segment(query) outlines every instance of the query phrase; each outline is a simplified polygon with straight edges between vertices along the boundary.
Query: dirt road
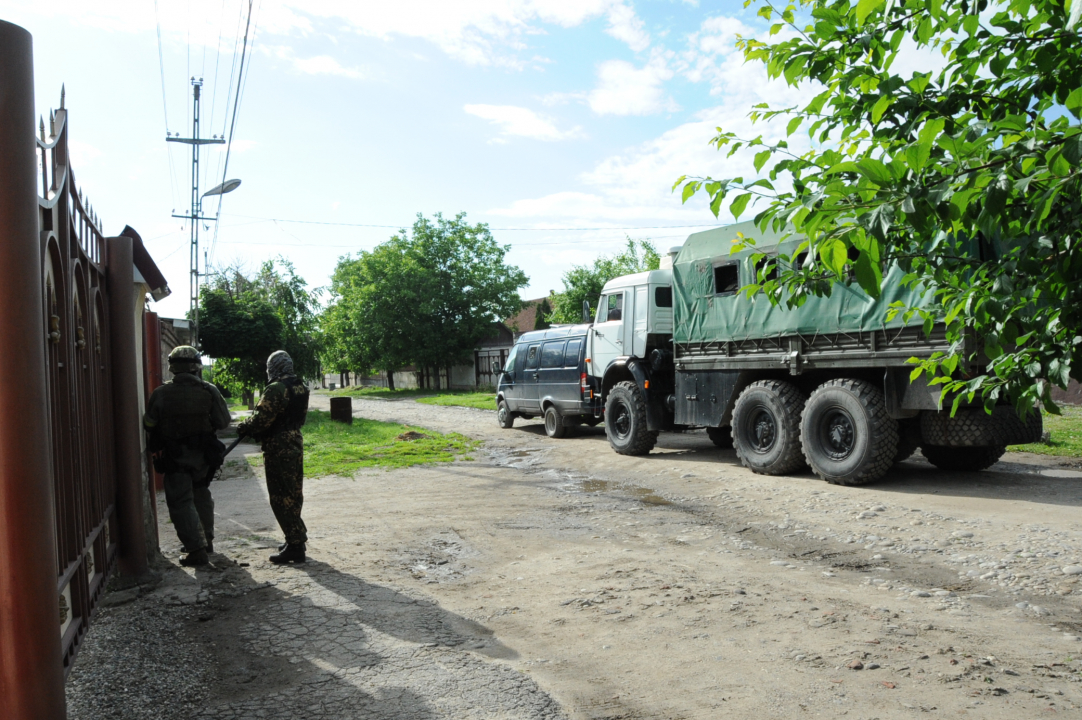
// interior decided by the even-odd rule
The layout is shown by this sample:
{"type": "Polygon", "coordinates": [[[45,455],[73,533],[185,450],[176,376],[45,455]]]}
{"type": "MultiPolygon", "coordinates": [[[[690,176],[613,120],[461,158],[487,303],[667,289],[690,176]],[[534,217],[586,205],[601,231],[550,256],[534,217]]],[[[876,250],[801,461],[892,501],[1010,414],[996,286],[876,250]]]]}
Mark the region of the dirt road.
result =
{"type": "MultiPolygon", "coordinates": [[[[1010,456],[986,473],[940,473],[917,456],[871,487],[830,487],[809,474],[778,478],[758,477],[740,467],[732,451],[716,450],[701,432],[666,436],[646,458],[612,454],[600,428],[560,441],[549,440],[536,420],[500,431],[491,412],[392,401],[353,401],[356,415],[469,434],[485,442],[471,462],[312,480],[305,487],[312,562],[307,569],[277,569],[265,561],[277,532],[260,482],[244,467],[215,487],[219,517],[217,548],[227,556],[203,573],[170,572],[172,580],[138,601],[186,607],[215,661],[215,678],[198,683],[203,717],[834,718],[1081,716],[1082,546],[1080,468],[1032,456],[1010,456]]],[[[326,396],[314,396],[313,407],[327,406],[326,396]]],[[[167,525],[161,537],[176,546],[167,525]]]]}

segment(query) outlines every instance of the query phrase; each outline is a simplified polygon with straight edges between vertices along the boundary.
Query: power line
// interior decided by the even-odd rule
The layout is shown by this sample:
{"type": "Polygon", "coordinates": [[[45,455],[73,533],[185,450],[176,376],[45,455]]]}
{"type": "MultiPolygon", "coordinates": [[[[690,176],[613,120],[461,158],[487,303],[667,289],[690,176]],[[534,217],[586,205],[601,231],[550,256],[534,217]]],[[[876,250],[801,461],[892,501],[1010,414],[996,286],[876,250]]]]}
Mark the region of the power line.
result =
{"type": "MultiPolygon", "coordinates": [[[[350,248],[359,250],[358,244],[343,244],[308,242],[287,243],[273,242],[252,242],[239,240],[235,241],[222,240],[221,245],[240,245],[252,247],[301,247],[324,248],[350,248]]],[[[533,247],[567,245],[581,245],[585,242],[603,243],[610,242],[615,242],[623,239],[611,239],[584,241],[560,241],[521,243],[520,247],[533,247]]],[[[683,234],[656,236],[630,238],[634,240],[656,240],[687,237],[683,234]]]]}
{"type": "MultiPolygon", "coordinates": [[[[225,182],[228,169],[232,143],[236,127],[236,120],[246,76],[245,71],[245,62],[247,55],[249,31],[251,27],[251,23],[254,0],[248,0],[248,12],[237,79],[237,91],[234,103],[223,167],[221,182],[225,182]]],[[[209,248],[213,250],[217,240],[218,228],[220,223],[216,222],[214,234],[209,248]]],[[[220,218],[223,195],[219,195],[216,216],[216,220],[220,218]]]]}
{"type": "MultiPolygon", "coordinates": [[[[625,230],[673,229],[725,227],[725,225],[713,223],[705,224],[654,226],[638,226],[618,227],[608,226],[564,228],[514,227],[489,227],[489,231],[521,231],[544,232],[569,232],[625,230]]],[[[305,220],[263,217],[237,214],[236,217],[244,217],[268,222],[350,227],[378,228],[387,229],[404,229],[403,225],[367,224],[305,220]]]]}
{"type": "MultiPolygon", "coordinates": [[[[168,136],[169,128],[164,71],[164,62],[162,44],[160,19],[158,11],[158,1],[154,0],[157,31],[157,36],[163,104],[163,111],[166,130],[168,136]]],[[[177,187],[175,175],[175,169],[171,151],[167,146],[167,157],[169,165],[171,186],[174,204],[176,203],[177,187]]]]}

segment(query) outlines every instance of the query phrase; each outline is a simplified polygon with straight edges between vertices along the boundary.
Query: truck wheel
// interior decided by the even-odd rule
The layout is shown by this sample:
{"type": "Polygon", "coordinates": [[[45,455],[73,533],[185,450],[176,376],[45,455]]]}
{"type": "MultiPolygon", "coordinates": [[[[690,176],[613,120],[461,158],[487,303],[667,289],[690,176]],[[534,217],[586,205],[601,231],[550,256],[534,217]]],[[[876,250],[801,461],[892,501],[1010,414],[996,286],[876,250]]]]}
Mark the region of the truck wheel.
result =
{"type": "Polygon", "coordinates": [[[550,405],[545,411],[544,417],[546,434],[550,437],[557,439],[565,437],[567,430],[564,424],[564,420],[555,406],[550,405]]]}
{"type": "Polygon", "coordinates": [[[724,449],[731,449],[734,445],[731,427],[708,427],[706,430],[708,436],[715,446],[724,449]]]}
{"type": "Polygon", "coordinates": [[[799,470],[803,463],[800,446],[799,421],[806,397],[791,383],[774,380],[756,381],[744,389],[735,404],[731,426],[733,443],[742,464],[758,474],[779,475],[799,470]]]}
{"type": "Polygon", "coordinates": [[[506,429],[512,428],[515,416],[515,414],[511,412],[505,400],[500,400],[498,404],[497,415],[498,423],[501,428],[506,429]]]}
{"type": "Polygon", "coordinates": [[[824,383],[812,393],[803,409],[801,431],[805,458],[815,473],[828,482],[840,485],[860,485],[881,478],[892,465],[898,449],[899,436],[897,421],[888,416],[883,392],[871,383],[853,379],[835,379],[824,383]]]}
{"type": "Polygon", "coordinates": [[[921,449],[925,458],[939,469],[949,471],[981,471],[995,464],[1006,451],[1006,447],[952,447],[928,445],[924,445],[921,449]]]}
{"type": "Polygon", "coordinates": [[[606,434],[611,446],[617,453],[627,455],[644,455],[649,453],[656,443],[658,432],[647,430],[646,402],[636,384],[630,381],[617,383],[612,389],[606,402],[605,419],[606,434]]]}

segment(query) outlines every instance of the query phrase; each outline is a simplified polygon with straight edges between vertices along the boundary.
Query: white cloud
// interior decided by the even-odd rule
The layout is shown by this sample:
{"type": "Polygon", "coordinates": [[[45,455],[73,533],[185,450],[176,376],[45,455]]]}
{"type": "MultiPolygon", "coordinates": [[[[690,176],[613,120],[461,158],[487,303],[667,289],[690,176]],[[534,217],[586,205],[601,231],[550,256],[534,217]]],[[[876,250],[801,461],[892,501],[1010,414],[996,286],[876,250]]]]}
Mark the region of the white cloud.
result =
{"type": "Polygon", "coordinates": [[[547,141],[558,141],[582,136],[581,128],[576,127],[566,131],[559,130],[553,121],[528,109],[514,106],[502,106],[478,104],[464,105],[465,112],[489,121],[500,127],[501,135],[522,137],[547,141]]]}
{"type": "Polygon", "coordinates": [[[608,14],[609,25],[605,32],[618,40],[626,43],[633,51],[639,52],[647,49],[650,44],[650,35],[646,32],[644,23],[636,14],[632,7],[622,4],[612,6],[608,14]]]}
{"type": "Polygon", "coordinates": [[[366,79],[372,74],[357,68],[343,67],[337,60],[328,55],[322,55],[306,58],[297,57],[293,50],[286,46],[273,46],[264,50],[289,63],[296,72],[309,75],[328,75],[344,77],[352,79],[366,79]]]}
{"type": "Polygon", "coordinates": [[[648,115],[661,112],[678,110],[679,106],[665,92],[663,83],[674,76],[662,54],[656,52],[649,62],[640,69],[623,60],[610,60],[602,63],[598,69],[598,84],[589,94],[588,101],[591,108],[596,114],[629,115],[648,115]]]}
{"type": "Polygon", "coordinates": [[[72,164],[77,170],[84,168],[92,164],[94,160],[104,154],[98,148],[88,143],[74,139],[69,139],[68,146],[72,164]]]}

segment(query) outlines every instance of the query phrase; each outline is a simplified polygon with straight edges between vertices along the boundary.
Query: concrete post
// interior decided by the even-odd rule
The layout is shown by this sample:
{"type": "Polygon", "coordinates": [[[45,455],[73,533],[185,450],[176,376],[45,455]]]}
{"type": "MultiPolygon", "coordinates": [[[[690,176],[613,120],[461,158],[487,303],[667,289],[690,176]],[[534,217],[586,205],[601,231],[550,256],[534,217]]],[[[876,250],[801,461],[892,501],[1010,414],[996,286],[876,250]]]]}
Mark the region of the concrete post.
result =
{"type": "Polygon", "coordinates": [[[38,222],[32,40],[28,31],[0,20],[0,309],[0,377],[8,379],[0,384],[0,702],[5,720],[62,720],[66,715],[61,647],[55,534],[54,479],[51,457],[46,370],[42,272],[38,222]]]}
{"type": "Polygon", "coordinates": [[[106,238],[107,252],[107,265],[106,269],[109,299],[110,332],[117,501],[119,529],[119,564],[124,575],[141,576],[148,572],[148,565],[144,524],[140,434],[142,430],[142,409],[139,405],[135,328],[133,241],[129,236],[106,238]]]}

